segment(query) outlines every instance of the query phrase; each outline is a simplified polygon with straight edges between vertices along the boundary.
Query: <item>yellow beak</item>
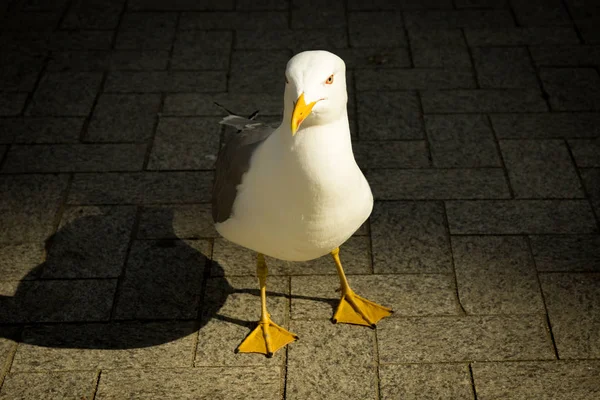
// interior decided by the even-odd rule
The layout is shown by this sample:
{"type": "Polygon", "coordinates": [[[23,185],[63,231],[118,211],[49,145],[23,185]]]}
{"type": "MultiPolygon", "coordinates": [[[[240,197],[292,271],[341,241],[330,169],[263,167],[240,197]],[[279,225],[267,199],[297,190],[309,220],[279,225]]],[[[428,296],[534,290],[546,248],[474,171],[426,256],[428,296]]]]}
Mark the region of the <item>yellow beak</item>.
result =
{"type": "Polygon", "coordinates": [[[316,102],[312,102],[307,105],[304,98],[304,93],[302,93],[297,100],[293,111],[291,123],[291,127],[292,135],[295,135],[301,124],[304,120],[310,113],[316,102]]]}

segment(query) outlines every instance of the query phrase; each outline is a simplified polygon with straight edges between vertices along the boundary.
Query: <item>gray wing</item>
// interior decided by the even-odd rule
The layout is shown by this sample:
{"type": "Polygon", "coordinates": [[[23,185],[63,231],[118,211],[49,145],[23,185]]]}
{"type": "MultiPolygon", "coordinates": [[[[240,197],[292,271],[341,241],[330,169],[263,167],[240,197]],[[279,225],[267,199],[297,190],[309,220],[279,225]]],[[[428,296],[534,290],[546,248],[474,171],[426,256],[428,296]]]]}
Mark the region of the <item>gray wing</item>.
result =
{"type": "Polygon", "coordinates": [[[215,223],[222,222],[229,218],[237,193],[237,187],[241,182],[243,175],[248,171],[250,160],[254,152],[275,129],[259,122],[234,115],[229,115],[219,123],[235,127],[241,131],[231,137],[219,152],[216,162],[216,172],[212,195],[212,215],[215,223]]]}

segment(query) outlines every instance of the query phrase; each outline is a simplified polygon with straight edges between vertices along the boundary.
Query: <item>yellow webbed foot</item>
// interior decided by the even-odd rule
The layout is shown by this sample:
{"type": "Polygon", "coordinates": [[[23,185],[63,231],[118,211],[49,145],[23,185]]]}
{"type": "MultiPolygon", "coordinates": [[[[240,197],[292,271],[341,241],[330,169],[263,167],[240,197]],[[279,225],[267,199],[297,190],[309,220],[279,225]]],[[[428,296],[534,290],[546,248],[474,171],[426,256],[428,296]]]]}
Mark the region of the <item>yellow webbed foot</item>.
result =
{"type": "Polygon", "coordinates": [[[333,318],[333,323],[345,323],[369,326],[374,327],[379,320],[392,314],[393,312],[391,309],[384,307],[357,295],[351,291],[347,291],[342,297],[333,318]]]}
{"type": "Polygon", "coordinates": [[[290,343],[298,339],[298,336],[290,332],[269,320],[265,322],[259,322],[258,326],[246,337],[236,350],[236,352],[265,354],[270,359],[276,351],[290,343]]]}

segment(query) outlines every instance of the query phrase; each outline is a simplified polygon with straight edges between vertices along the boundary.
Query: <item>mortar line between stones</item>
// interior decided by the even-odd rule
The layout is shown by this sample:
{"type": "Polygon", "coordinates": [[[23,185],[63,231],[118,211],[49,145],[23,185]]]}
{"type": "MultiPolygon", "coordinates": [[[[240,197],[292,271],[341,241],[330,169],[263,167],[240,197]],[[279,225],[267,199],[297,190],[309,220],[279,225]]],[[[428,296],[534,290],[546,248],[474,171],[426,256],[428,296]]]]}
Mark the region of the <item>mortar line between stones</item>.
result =
{"type": "Polygon", "coordinates": [[[474,380],[474,376],[472,368],[472,364],[473,363],[469,362],[468,367],[469,371],[470,379],[473,395],[474,400],[476,400],[478,399],[475,382],[474,380]]]}
{"type": "Polygon", "coordinates": [[[452,245],[452,237],[450,232],[449,223],[445,202],[442,202],[443,215],[444,221],[443,221],[445,232],[447,236],[450,255],[451,259],[452,273],[454,280],[456,300],[460,308],[462,315],[466,317],[467,313],[460,299],[457,275],[455,262],[452,245]]]}
{"type": "Polygon", "coordinates": [[[112,38],[110,48],[111,50],[115,50],[116,46],[117,37],[120,32],[121,25],[128,6],[128,0],[125,0],[123,7],[119,15],[119,20],[118,18],[117,24],[115,28],[115,31],[112,38]]]}
{"type": "Polygon", "coordinates": [[[104,92],[104,88],[108,77],[108,72],[102,72],[102,77],[98,88],[91,107],[88,114],[85,118],[79,137],[79,143],[85,143],[90,123],[96,107],[98,103],[99,99],[104,92]]]}
{"type": "MultiPolygon", "coordinates": [[[[68,197],[72,184],[75,175],[69,172],[66,186],[60,200],[59,206],[54,216],[50,237],[57,233],[65,210],[68,206],[68,197]]],[[[46,245],[44,248],[43,258],[42,262],[46,261],[48,254],[48,250],[46,245]]],[[[52,243],[49,244],[52,246],[52,243]]],[[[43,269],[41,272],[43,273],[43,269]]]]}
{"type": "Polygon", "coordinates": [[[100,377],[101,379],[102,370],[98,370],[95,377],[94,386],[92,392],[91,399],[89,400],[95,400],[97,393],[99,385],[100,377]]]}
{"type": "Polygon", "coordinates": [[[595,218],[597,227],[600,229],[600,215],[597,214],[592,202],[592,197],[587,189],[579,168],[578,167],[573,153],[571,148],[568,143],[568,139],[563,139],[565,145],[571,161],[572,165],[579,180],[579,182],[585,197],[595,218]]]}
{"type": "Polygon", "coordinates": [[[0,155],[0,170],[1,172],[5,163],[8,158],[8,154],[10,151],[13,143],[8,143],[6,146],[6,148],[3,154],[0,155]]]}
{"type": "Polygon", "coordinates": [[[170,72],[172,71],[172,60],[174,52],[175,44],[178,38],[178,35],[180,31],[179,29],[182,12],[176,12],[175,28],[171,45],[168,51],[167,67],[166,68],[167,71],[170,72]]]}
{"type": "Polygon", "coordinates": [[[147,147],[142,166],[141,171],[148,171],[148,166],[158,131],[158,127],[162,114],[162,110],[163,110],[166,97],[166,93],[160,93],[160,100],[157,113],[156,114],[155,119],[150,137],[148,140],[147,147]]]}
{"type": "Polygon", "coordinates": [[[407,52],[409,57],[410,65],[409,64],[409,69],[411,69],[415,68],[413,55],[410,38],[406,24],[405,16],[405,12],[404,10],[400,12],[401,19],[402,21],[404,36],[405,34],[407,52]]]}
{"type": "Polygon", "coordinates": [[[464,28],[460,28],[460,31],[464,41],[466,45],[466,49],[470,60],[472,73],[475,83],[475,90],[480,89],[481,89],[479,78],[473,55],[471,46],[469,46],[464,28]]]}
{"type": "MultiPolygon", "coordinates": [[[[425,120],[425,113],[424,108],[422,103],[421,94],[418,89],[416,92],[417,101],[419,109],[419,119],[421,123],[423,132],[423,139],[425,142],[427,152],[428,162],[428,168],[433,168],[433,161],[430,142],[427,131],[425,120]]],[[[393,168],[396,169],[398,168],[393,168]]]]}
{"type": "Polygon", "coordinates": [[[374,337],[373,341],[374,351],[374,359],[375,363],[374,367],[375,371],[374,370],[375,378],[375,399],[381,399],[381,389],[380,366],[379,346],[378,339],[378,331],[376,327],[374,330],[374,337]]]}
{"type": "Polygon", "coordinates": [[[122,287],[126,272],[126,268],[134,241],[137,235],[141,214],[141,206],[136,205],[136,211],[134,221],[129,239],[120,275],[115,279],[117,280],[110,313],[109,321],[113,321],[115,320],[119,297],[120,297],[120,292],[122,287]]]}
{"type": "Polygon", "coordinates": [[[572,23],[573,27],[580,42],[579,44],[586,44],[582,34],[575,20],[572,15],[571,11],[568,6],[565,0],[561,0],[561,4],[564,8],[572,23]]]}
{"type": "Polygon", "coordinates": [[[0,392],[3,385],[6,377],[9,373],[12,367],[17,350],[20,342],[22,331],[18,332],[19,339],[20,340],[14,343],[12,348],[9,352],[4,365],[0,371],[0,392]]]}
{"type": "Polygon", "coordinates": [[[512,5],[511,1],[507,1],[506,3],[509,13],[510,13],[514,23],[517,28],[520,28],[521,26],[517,17],[516,13],[513,8],[512,5]]]}
{"type": "Polygon", "coordinates": [[[545,102],[549,111],[553,111],[552,106],[550,102],[550,97],[545,88],[542,80],[540,76],[540,72],[541,68],[536,64],[532,54],[530,46],[524,46],[526,50],[529,57],[530,63],[534,70],[539,87],[545,102]]]}
{"type": "Polygon", "coordinates": [[[487,122],[494,138],[494,142],[504,175],[507,186],[509,190],[510,198],[515,200],[515,194],[511,184],[510,178],[503,155],[501,149],[498,137],[495,131],[490,115],[486,113],[487,122]]]}
{"type": "Polygon", "coordinates": [[[199,297],[197,315],[196,313],[195,331],[192,355],[192,367],[196,367],[195,362],[198,352],[200,328],[202,324],[204,304],[206,297],[208,281],[211,275],[211,271],[214,253],[215,240],[212,237],[209,241],[210,247],[210,257],[207,257],[204,268],[199,297]]]}
{"type": "Polygon", "coordinates": [[[533,249],[529,235],[525,235],[525,240],[527,244],[528,248],[528,253],[531,261],[536,273],[535,272],[536,279],[538,286],[539,291],[544,307],[546,323],[548,327],[549,334],[552,344],[555,358],[560,361],[558,350],[554,336],[552,325],[550,320],[545,296],[542,287],[538,269],[537,268],[537,264],[534,256],[533,255],[533,249]]]}
{"type": "Polygon", "coordinates": [[[25,117],[25,112],[29,107],[33,100],[33,97],[39,87],[41,81],[44,75],[45,76],[50,58],[50,51],[47,50],[44,56],[44,60],[41,68],[37,76],[31,91],[28,92],[22,109],[17,116],[21,117],[25,117]]]}
{"type": "Polygon", "coordinates": [[[59,31],[62,24],[66,18],[70,10],[71,10],[73,1],[69,0],[64,7],[66,7],[65,8],[58,21],[56,27],[52,30],[55,31],[59,31]]]}

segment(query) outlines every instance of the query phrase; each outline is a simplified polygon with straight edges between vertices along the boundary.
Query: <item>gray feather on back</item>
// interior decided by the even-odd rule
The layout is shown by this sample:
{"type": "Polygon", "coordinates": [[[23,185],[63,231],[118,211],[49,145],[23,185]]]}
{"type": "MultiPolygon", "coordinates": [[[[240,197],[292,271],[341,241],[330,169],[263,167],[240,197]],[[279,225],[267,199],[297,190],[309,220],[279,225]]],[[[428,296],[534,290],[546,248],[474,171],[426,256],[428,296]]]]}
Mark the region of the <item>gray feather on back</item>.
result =
{"type": "Polygon", "coordinates": [[[237,128],[239,132],[231,137],[219,152],[215,165],[216,172],[212,195],[212,215],[215,223],[224,222],[230,217],[237,192],[237,187],[241,182],[244,174],[248,171],[250,160],[256,149],[274,132],[275,128],[268,126],[256,121],[235,115],[229,115],[219,123],[237,128]]]}

